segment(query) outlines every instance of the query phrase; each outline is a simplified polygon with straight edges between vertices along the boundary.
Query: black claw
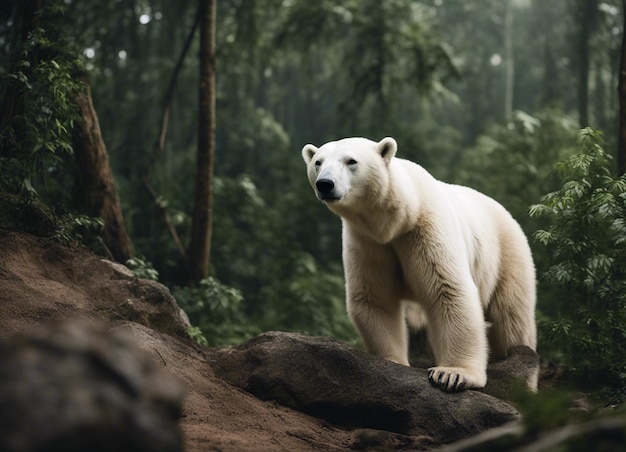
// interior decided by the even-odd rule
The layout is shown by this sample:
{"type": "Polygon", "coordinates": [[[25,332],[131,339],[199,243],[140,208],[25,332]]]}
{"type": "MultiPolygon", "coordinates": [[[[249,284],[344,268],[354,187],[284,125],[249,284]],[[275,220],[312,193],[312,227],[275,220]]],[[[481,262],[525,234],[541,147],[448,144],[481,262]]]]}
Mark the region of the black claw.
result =
{"type": "Polygon", "coordinates": [[[454,391],[456,391],[459,383],[460,375],[458,374],[453,374],[453,376],[451,378],[449,387],[454,391]]]}
{"type": "Polygon", "coordinates": [[[428,379],[432,385],[437,387],[449,393],[460,392],[466,387],[467,383],[466,379],[461,374],[453,373],[442,372],[435,378],[436,373],[436,369],[428,369],[428,379]]]}

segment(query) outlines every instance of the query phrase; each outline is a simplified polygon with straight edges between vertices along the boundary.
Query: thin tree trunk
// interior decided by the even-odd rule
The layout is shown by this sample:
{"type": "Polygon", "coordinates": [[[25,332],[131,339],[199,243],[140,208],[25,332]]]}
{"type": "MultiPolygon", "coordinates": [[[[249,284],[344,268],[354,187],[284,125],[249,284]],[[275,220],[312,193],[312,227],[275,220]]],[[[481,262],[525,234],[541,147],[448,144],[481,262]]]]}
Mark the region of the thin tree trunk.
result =
{"type": "MultiPolygon", "coordinates": [[[[23,95],[16,81],[11,78],[6,78],[0,88],[0,130],[16,126],[13,119],[23,113],[23,95]]],[[[25,0],[18,4],[18,17],[21,22],[21,27],[20,34],[15,36],[13,46],[24,44],[32,32],[40,27],[39,21],[41,6],[41,0],[25,0]]],[[[6,143],[0,141],[0,156],[10,157],[15,151],[14,145],[9,138],[6,143]]],[[[15,60],[12,64],[11,73],[15,73],[15,60]]],[[[35,60],[30,64],[34,66],[35,60]]],[[[36,59],[37,55],[32,58],[36,59]]]]}
{"type": "Polygon", "coordinates": [[[144,185],[154,200],[162,214],[167,228],[178,250],[184,265],[188,265],[188,258],[187,253],[170,218],[169,213],[165,205],[160,202],[160,197],[150,182],[151,173],[159,155],[163,152],[165,146],[165,142],[169,121],[170,110],[174,99],[176,84],[186,56],[189,50],[199,24],[199,14],[195,14],[197,15],[185,41],[183,48],[174,69],[167,90],[161,120],[161,124],[158,136],[149,162],[143,180],[144,185]]]}
{"type": "Polygon", "coordinates": [[[119,262],[124,262],[133,257],[131,241],[126,231],[119,201],[110,167],[105,145],[100,130],[98,118],[92,102],[91,93],[89,85],[85,83],[85,89],[76,93],[74,100],[79,110],[81,118],[75,126],[73,134],[74,153],[78,168],[77,183],[77,199],[79,208],[88,215],[102,218],[104,222],[103,240],[115,260],[119,262]]]}
{"type": "Polygon", "coordinates": [[[577,7],[578,23],[580,28],[578,38],[578,54],[579,58],[578,63],[578,104],[579,122],[580,128],[588,127],[589,123],[588,101],[589,95],[590,49],[590,41],[592,30],[594,26],[596,6],[596,0],[579,0],[577,7]]]}
{"type": "Polygon", "coordinates": [[[509,0],[506,6],[505,19],[504,23],[505,27],[504,33],[505,57],[505,94],[504,99],[505,103],[504,108],[505,120],[508,124],[512,119],[514,87],[514,63],[513,40],[513,11],[512,0],[509,0]]]}
{"type": "Polygon", "coordinates": [[[178,77],[183,66],[183,63],[190,48],[199,23],[199,14],[197,14],[191,29],[188,34],[179,57],[177,61],[174,69],[166,92],[162,114],[159,135],[152,153],[151,158],[144,178],[148,178],[153,167],[156,162],[158,155],[163,152],[169,121],[169,117],[177,83],[178,77]]]}
{"type": "Polygon", "coordinates": [[[618,174],[622,175],[626,173],[626,0],[623,0],[623,15],[624,25],[622,33],[622,40],[618,88],[619,110],[619,130],[618,163],[618,174]]]}
{"type": "Polygon", "coordinates": [[[200,0],[200,55],[199,114],[197,162],[194,193],[194,202],[191,239],[188,250],[189,262],[189,285],[196,285],[202,279],[207,277],[211,250],[213,190],[213,176],[215,141],[215,48],[216,0],[200,0]]]}

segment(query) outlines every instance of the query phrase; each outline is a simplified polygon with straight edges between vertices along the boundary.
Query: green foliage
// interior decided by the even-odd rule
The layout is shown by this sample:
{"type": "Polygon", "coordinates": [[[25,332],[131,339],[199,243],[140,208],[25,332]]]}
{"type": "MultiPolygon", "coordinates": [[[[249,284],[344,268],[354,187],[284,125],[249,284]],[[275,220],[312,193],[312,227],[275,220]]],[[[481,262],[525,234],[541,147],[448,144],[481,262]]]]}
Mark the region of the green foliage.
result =
{"type": "Polygon", "coordinates": [[[176,287],[172,292],[179,304],[189,316],[191,323],[198,327],[192,331],[192,335],[200,343],[206,340],[206,344],[212,346],[223,346],[236,344],[258,333],[257,329],[246,322],[242,307],[243,297],[238,290],[222,284],[212,276],[202,280],[197,288],[190,288],[176,287]]]}
{"type": "Polygon", "coordinates": [[[363,135],[384,134],[392,126],[396,109],[416,115],[406,101],[408,96],[417,96],[444,91],[444,82],[457,75],[450,51],[429,27],[434,11],[424,5],[405,0],[382,2],[375,0],[357,0],[341,2],[297,0],[288,4],[274,40],[279,48],[296,49],[296,59],[303,62],[303,68],[310,73],[302,75],[314,83],[331,75],[333,97],[325,98],[325,103],[334,110],[337,123],[342,128],[354,130],[363,135]]]}
{"type": "Polygon", "coordinates": [[[65,214],[58,219],[53,237],[54,240],[67,244],[77,242],[81,243],[88,246],[94,245],[96,242],[100,241],[100,237],[104,227],[104,221],[100,218],[96,218],[85,215],[77,214],[65,214]]]}
{"type": "Polygon", "coordinates": [[[48,175],[60,171],[64,157],[72,154],[72,134],[73,122],[79,118],[71,96],[80,88],[80,83],[74,77],[79,65],[78,61],[72,57],[70,53],[57,42],[51,40],[43,29],[39,28],[31,33],[23,43],[15,61],[9,71],[0,73],[0,79],[5,86],[4,95],[13,101],[16,109],[0,131],[0,190],[15,193],[19,192],[35,194],[35,179],[43,179],[48,175]]]}
{"type": "Polygon", "coordinates": [[[187,333],[191,339],[195,341],[198,344],[203,347],[208,347],[209,343],[205,336],[203,335],[202,330],[198,327],[192,326],[187,329],[187,333]]]}
{"type": "Polygon", "coordinates": [[[537,223],[529,221],[527,210],[528,206],[540,199],[543,194],[556,188],[555,180],[551,175],[553,162],[570,154],[577,128],[573,120],[557,111],[547,110],[532,115],[521,111],[516,111],[510,123],[506,125],[493,125],[486,134],[479,136],[476,145],[465,152],[454,177],[456,182],[472,187],[495,198],[505,206],[522,225],[528,234],[537,229],[537,223]]]}
{"type": "Polygon", "coordinates": [[[269,310],[264,316],[264,322],[268,325],[278,325],[285,330],[302,332],[307,334],[332,336],[356,344],[357,334],[346,313],[343,274],[339,265],[334,266],[328,271],[321,271],[312,256],[304,253],[294,256],[293,269],[287,285],[276,285],[266,288],[266,298],[277,300],[268,306],[269,310]]]}
{"type": "Polygon", "coordinates": [[[621,385],[626,381],[626,263],[626,176],[614,177],[611,171],[611,157],[601,148],[601,134],[590,129],[580,131],[579,144],[582,152],[556,164],[555,169],[562,179],[561,188],[545,196],[540,204],[530,207],[531,216],[549,218],[549,227],[537,231],[534,236],[553,257],[552,265],[543,276],[550,283],[563,289],[558,307],[551,316],[543,319],[539,322],[541,340],[546,347],[564,351],[577,376],[597,385],[621,385]]]}
{"type": "Polygon", "coordinates": [[[580,421],[589,416],[589,414],[573,412],[570,408],[572,404],[572,398],[570,393],[562,389],[547,388],[543,390],[538,394],[525,391],[512,395],[511,399],[516,407],[520,412],[522,416],[522,420],[529,434],[534,435],[561,427],[576,420],[580,421]]]}
{"type": "MultiPolygon", "coordinates": [[[[305,230],[298,226],[306,222],[300,217],[308,211],[302,207],[302,197],[310,199],[311,210],[315,209],[332,217],[321,205],[317,204],[304,177],[301,184],[307,191],[281,190],[271,205],[250,178],[244,176],[234,179],[221,178],[216,181],[215,190],[216,199],[213,260],[216,275],[227,284],[241,289],[244,296],[243,305],[248,321],[260,325],[262,329],[275,329],[304,332],[316,335],[330,335],[352,341],[357,337],[347,317],[344,300],[343,274],[340,264],[336,261],[322,270],[319,260],[324,259],[325,245],[322,240],[311,240],[306,237],[324,236],[323,232],[305,230]]],[[[338,255],[340,248],[339,221],[334,217],[330,219],[336,226],[334,241],[338,255]]]]}
{"type": "Polygon", "coordinates": [[[148,280],[159,281],[159,274],[157,270],[153,267],[151,263],[146,261],[141,258],[135,257],[128,260],[125,264],[133,273],[137,278],[148,279],[148,280]]]}

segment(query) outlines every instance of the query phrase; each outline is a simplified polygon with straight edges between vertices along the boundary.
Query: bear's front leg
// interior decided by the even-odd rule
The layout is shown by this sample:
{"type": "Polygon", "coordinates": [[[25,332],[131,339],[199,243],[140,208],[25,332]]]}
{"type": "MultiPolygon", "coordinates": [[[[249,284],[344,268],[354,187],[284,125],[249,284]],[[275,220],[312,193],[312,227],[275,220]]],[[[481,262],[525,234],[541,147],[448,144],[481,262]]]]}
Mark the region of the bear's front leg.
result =
{"type": "Polygon", "coordinates": [[[343,254],[346,279],[346,299],[348,314],[358,330],[368,352],[400,364],[408,366],[408,336],[400,292],[402,286],[400,266],[392,249],[388,246],[377,244],[359,237],[354,234],[347,234],[344,227],[344,247],[343,254]]]}
{"type": "Polygon", "coordinates": [[[399,364],[409,366],[408,357],[408,340],[406,327],[404,319],[404,312],[400,300],[380,306],[358,298],[348,298],[348,312],[351,319],[357,328],[368,352],[399,364]]]}
{"type": "Polygon", "coordinates": [[[487,380],[486,369],[488,357],[488,348],[486,336],[486,325],[477,295],[467,294],[454,300],[440,299],[430,307],[428,331],[429,340],[435,356],[437,366],[429,369],[428,378],[432,384],[447,392],[454,392],[466,389],[477,389],[485,387],[487,380]]]}

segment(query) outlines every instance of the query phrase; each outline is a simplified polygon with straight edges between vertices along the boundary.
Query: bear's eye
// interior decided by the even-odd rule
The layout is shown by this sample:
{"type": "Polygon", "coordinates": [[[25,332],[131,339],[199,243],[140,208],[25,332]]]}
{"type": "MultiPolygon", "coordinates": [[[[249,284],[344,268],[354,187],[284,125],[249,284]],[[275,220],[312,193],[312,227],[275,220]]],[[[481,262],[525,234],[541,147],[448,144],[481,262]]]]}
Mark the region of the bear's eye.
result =
{"type": "Polygon", "coordinates": [[[353,159],[350,159],[346,161],[347,165],[352,166],[357,164],[357,161],[353,159]]]}
{"type": "Polygon", "coordinates": [[[317,168],[318,167],[321,165],[321,161],[320,160],[317,160],[317,162],[316,160],[314,164],[317,168]]]}

